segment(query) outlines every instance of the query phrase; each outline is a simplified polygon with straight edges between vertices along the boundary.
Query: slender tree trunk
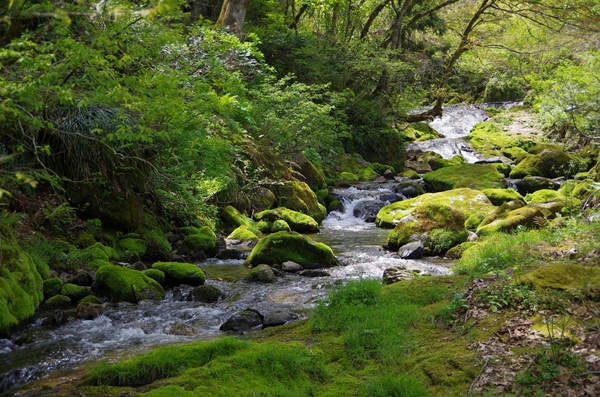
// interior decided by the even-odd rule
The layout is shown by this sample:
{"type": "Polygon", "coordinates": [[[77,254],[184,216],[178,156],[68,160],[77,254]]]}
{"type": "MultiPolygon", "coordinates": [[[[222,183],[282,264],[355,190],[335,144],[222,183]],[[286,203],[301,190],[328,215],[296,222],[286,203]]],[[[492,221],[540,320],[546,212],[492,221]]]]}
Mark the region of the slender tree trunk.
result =
{"type": "Polygon", "coordinates": [[[368,35],[371,25],[387,4],[389,4],[391,0],[384,0],[384,2],[379,4],[371,13],[361,32],[360,38],[363,39],[368,35]]]}
{"type": "Polygon", "coordinates": [[[302,16],[306,11],[308,8],[308,4],[303,4],[299,11],[298,12],[294,17],[294,21],[289,25],[289,28],[295,30],[297,29],[297,26],[302,16]]]}
{"type": "Polygon", "coordinates": [[[250,0],[225,0],[221,9],[220,15],[216,23],[217,26],[221,26],[230,29],[233,34],[240,36],[245,18],[246,12],[250,4],[250,0]]]}

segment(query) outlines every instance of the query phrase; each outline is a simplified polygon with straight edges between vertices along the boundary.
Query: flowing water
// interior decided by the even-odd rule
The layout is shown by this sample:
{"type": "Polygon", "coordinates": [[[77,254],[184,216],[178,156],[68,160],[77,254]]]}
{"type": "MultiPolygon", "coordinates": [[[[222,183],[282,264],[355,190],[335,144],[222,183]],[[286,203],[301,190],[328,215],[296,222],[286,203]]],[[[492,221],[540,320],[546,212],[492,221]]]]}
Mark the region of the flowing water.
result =
{"type": "Polygon", "coordinates": [[[437,117],[428,124],[444,137],[407,145],[407,150],[422,151],[430,151],[438,153],[445,159],[449,159],[457,155],[462,155],[468,163],[474,163],[483,159],[482,155],[474,151],[470,144],[464,139],[471,131],[476,124],[489,119],[484,109],[492,107],[506,109],[523,103],[518,102],[506,102],[502,103],[487,103],[479,105],[452,105],[444,108],[442,117],[437,117]]]}
{"type": "Polygon", "coordinates": [[[362,278],[381,278],[385,269],[393,265],[401,264],[433,274],[446,274],[448,268],[425,261],[404,260],[381,249],[388,232],[352,215],[354,207],[365,201],[375,200],[383,194],[392,192],[393,184],[383,184],[376,187],[342,189],[334,191],[345,204],[345,212],[333,212],[324,220],[320,233],[310,236],[315,240],[329,245],[344,265],[328,270],[330,277],[308,278],[286,273],[272,284],[251,283],[241,280],[248,271],[241,260],[210,260],[198,264],[208,275],[207,284],[213,285],[225,292],[225,298],[218,303],[208,304],[182,300],[192,287],[183,287],[168,291],[166,299],[160,302],[141,301],[139,305],[123,304],[111,305],[104,314],[92,320],[71,319],[59,327],[47,328],[35,323],[15,335],[11,340],[0,340],[0,393],[19,395],[19,388],[31,382],[47,377],[68,377],[83,363],[100,360],[114,360],[142,352],[154,346],[210,339],[222,334],[218,327],[234,313],[250,307],[264,314],[275,309],[287,309],[301,319],[325,295],[330,287],[341,281],[362,278]],[[222,280],[238,279],[229,283],[222,280]]]}

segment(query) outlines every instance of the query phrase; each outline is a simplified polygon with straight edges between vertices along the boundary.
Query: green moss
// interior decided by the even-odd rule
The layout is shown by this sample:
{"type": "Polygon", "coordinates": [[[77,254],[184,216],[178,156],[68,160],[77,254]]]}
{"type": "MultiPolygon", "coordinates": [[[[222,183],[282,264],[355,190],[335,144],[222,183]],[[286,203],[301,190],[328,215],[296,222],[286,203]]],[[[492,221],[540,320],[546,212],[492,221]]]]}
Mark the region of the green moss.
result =
{"type": "MultiPolygon", "coordinates": [[[[35,264],[20,248],[14,239],[11,230],[0,218],[0,256],[2,260],[0,268],[0,335],[5,335],[13,328],[33,315],[43,298],[43,282],[35,264]]],[[[5,215],[0,212],[0,216],[5,215]]]]}
{"type": "Polygon", "coordinates": [[[213,256],[216,252],[216,236],[212,230],[207,226],[203,226],[205,227],[199,228],[197,233],[187,235],[182,242],[181,247],[190,252],[202,252],[209,256],[213,256]]]}
{"type": "Polygon", "coordinates": [[[86,267],[93,270],[96,270],[103,266],[107,265],[111,265],[111,263],[105,260],[100,259],[96,259],[86,264],[86,267]]]}
{"type": "Polygon", "coordinates": [[[410,214],[410,221],[398,223],[394,229],[389,234],[387,242],[389,249],[396,250],[403,245],[413,240],[413,235],[424,235],[419,239],[422,239],[427,255],[440,255],[444,253],[453,246],[466,241],[468,234],[464,226],[465,221],[462,213],[448,206],[435,204],[429,204],[420,206],[410,214]]]}
{"type": "Polygon", "coordinates": [[[91,234],[87,233],[81,233],[74,242],[74,245],[79,248],[82,249],[89,247],[96,243],[95,239],[91,234]]]}
{"type": "Polygon", "coordinates": [[[530,155],[516,165],[510,173],[510,178],[523,178],[526,176],[540,176],[550,178],[555,178],[565,173],[573,159],[570,155],[560,150],[552,149],[545,149],[538,154],[530,155]]]}
{"type": "Polygon", "coordinates": [[[272,191],[264,187],[256,187],[249,193],[252,207],[256,211],[261,211],[272,208],[276,203],[276,198],[272,191]]]}
{"type": "Polygon", "coordinates": [[[160,230],[154,229],[145,232],[143,236],[146,244],[146,248],[145,257],[150,260],[156,261],[157,260],[165,260],[169,258],[172,248],[164,233],[160,230]]]}
{"type": "Polygon", "coordinates": [[[500,155],[508,148],[513,148],[522,146],[523,142],[521,139],[505,134],[503,130],[503,125],[496,120],[491,120],[479,123],[472,129],[467,138],[475,149],[479,152],[489,156],[495,156],[500,155]]]}
{"type": "Polygon", "coordinates": [[[354,174],[350,172],[344,171],[339,174],[339,179],[345,181],[358,181],[358,177],[354,174]]]}
{"type": "Polygon", "coordinates": [[[462,155],[457,155],[449,159],[444,159],[441,157],[432,158],[427,161],[428,165],[430,166],[432,170],[437,170],[441,168],[453,166],[456,166],[467,163],[462,155]]]}
{"type": "Polygon", "coordinates": [[[319,205],[317,198],[315,194],[306,183],[298,181],[289,181],[280,186],[279,185],[275,187],[279,207],[283,207],[306,214],[313,218],[318,224],[324,219],[327,214],[322,205],[319,205]]]}
{"type": "Polygon", "coordinates": [[[227,206],[221,211],[220,216],[221,221],[223,230],[227,233],[230,233],[241,226],[245,226],[248,228],[255,228],[254,222],[249,218],[240,213],[237,209],[232,206],[227,206]]]}
{"type": "Polygon", "coordinates": [[[271,227],[272,222],[270,222],[266,220],[262,220],[258,222],[257,221],[256,225],[260,232],[265,234],[270,233],[271,227]]]}
{"type": "Polygon", "coordinates": [[[244,241],[258,241],[258,239],[257,235],[250,230],[249,230],[248,226],[242,225],[244,226],[240,226],[234,230],[231,234],[227,236],[227,239],[233,240],[244,241]]]}
{"type": "Polygon", "coordinates": [[[512,160],[516,163],[518,164],[519,163],[529,155],[529,153],[525,150],[519,147],[513,147],[509,148],[506,148],[502,149],[501,153],[502,155],[507,157],[512,160]]]}
{"type": "Polygon", "coordinates": [[[315,233],[319,231],[319,227],[317,221],[311,217],[302,213],[285,208],[280,207],[275,209],[264,211],[254,215],[257,221],[266,221],[271,223],[280,220],[284,220],[293,231],[305,233],[315,233]]]}
{"type": "Polygon", "coordinates": [[[152,265],[152,269],[157,269],[165,273],[165,283],[168,285],[174,285],[187,284],[192,286],[196,286],[204,284],[206,277],[203,271],[193,264],[188,263],[166,262],[157,262],[152,265]]]}
{"type": "Polygon", "coordinates": [[[524,201],[524,199],[518,192],[511,188],[506,189],[486,189],[482,191],[490,201],[494,205],[499,206],[506,202],[515,200],[519,200],[524,201]]]}
{"type": "Polygon", "coordinates": [[[382,176],[384,175],[386,171],[390,170],[391,171],[395,174],[396,172],[395,167],[391,165],[386,164],[382,164],[375,162],[370,164],[370,167],[376,172],[380,175],[382,176]]]}
{"type": "Polygon", "coordinates": [[[159,283],[159,284],[164,285],[165,283],[165,273],[162,271],[158,269],[148,269],[143,271],[143,274],[153,279],[159,283]]]}
{"type": "Polygon", "coordinates": [[[558,192],[554,190],[547,189],[543,189],[529,194],[525,196],[525,201],[530,204],[545,203],[551,201],[563,200],[567,199],[558,192]]]}
{"type": "Polygon", "coordinates": [[[410,179],[420,179],[421,177],[416,171],[412,170],[405,170],[399,174],[399,176],[410,179]]]}
{"type": "Polygon", "coordinates": [[[338,266],[339,262],[335,257],[331,248],[321,243],[316,243],[310,239],[297,233],[293,232],[292,233],[281,231],[262,238],[254,248],[245,262],[246,266],[254,267],[260,264],[276,265],[288,261],[292,261],[301,264],[304,268],[327,267],[338,266]]]}
{"type": "Polygon", "coordinates": [[[513,167],[512,165],[505,163],[492,163],[494,164],[489,164],[491,165],[499,172],[505,177],[508,178],[513,167]]]}
{"type": "Polygon", "coordinates": [[[285,220],[279,219],[275,221],[274,221],[271,227],[271,232],[276,233],[274,232],[285,231],[290,232],[292,231],[289,225],[285,220]]]}
{"type": "Polygon", "coordinates": [[[472,247],[477,245],[479,243],[473,242],[464,242],[462,243],[457,245],[453,247],[446,252],[445,257],[452,259],[457,259],[461,258],[464,252],[468,249],[472,247]]]}
{"type": "Polygon", "coordinates": [[[515,230],[518,226],[529,227],[533,227],[539,219],[545,219],[545,213],[539,208],[527,206],[509,211],[499,211],[493,215],[485,219],[476,231],[477,234],[481,236],[499,232],[509,232],[515,230]]]}
{"type": "Polygon", "coordinates": [[[403,133],[407,140],[411,142],[419,142],[439,138],[438,132],[427,123],[423,122],[416,122],[408,125],[403,131],[403,133]]]}
{"type": "Polygon", "coordinates": [[[146,299],[159,300],[164,299],[165,293],[159,283],[136,270],[124,267],[113,265],[101,266],[96,273],[96,278],[93,287],[97,294],[107,297],[112,302],[127,302],[136,303],[140,300],[146,299]]]}
{"type": "Polygon", "coordinates": [[[567,198],[576,198],[582,200],[587,200],[593,193],[597,192],[598,188],[597,184],[591,179],[584,179],[583,181],[579,181],[571,180],[566,182],[562,184],[560,188],[558,192],[567,198]]]}
{"type": "Polygon", "coordinates": [[[45,301],[42,307],[45,310],[53,311],[54,310],[61,310],[68,309],[71,305],[72,302],[70,298],[64,295],[59,294],[52,297],[45,301]]]}
{"type": "Polygon", "coordinates": [[[146,252],[146,241],[140,238],[127,237],[122,239],[118,241],[117,245],[124,253],[123,258],[129,258],[135,256],[139,261],[139,258],[143,257],[146,252]]]}
{"type": "Polygon", "coordinates": [[[43,290],[44,298],[47,299],[55,295],[59,294],[63,285],[63,281],[59,278],[55,277],[57,278],[51,278],[43,281],[43,290]]]}
{"type": "Polygon", "coordinates": [[[98,260],[108,261],[113,260],[118,260],[119,256],[117,252],[112,248],[104,245],[98,242],[89,247],[82,250],[76,250],[69,252],[68,256],[68,260],[82,266],[86,265],[88,263],[98,260]]]}
{"type": "Polygon", "coordinates": [[[102,304],[103,302],[103,301],[94,295],[87,295],[80,300],[79,303],[83,303],[102,304]]]}
{"type": "Polygon", "coordinates": [[[463,165],[445,167],[425,174],[422,178],[432,186],[435,191],[442,191],[449,190],[460,187],[467,187],[473,189],[480,189],[506,187],[506,182],[503,175],[498,172],[494,166],[487,164],[461,164],[463,165]]]}
{"type": "Polygon", "coordinates": [[[358,175],[358,179],[362,181],[370,181],[378,177],[379,175],[372,167],[368,166],[361,169],[358,175]]]}
{"type": "Polygon", "coordinates": [[[556,263],[543,266],[531,272],[524,275],[517,280],[519,284],[531,285],[537,287],[559,289],[578,289],[600,291],[600,269],[597,267],[592,267],[572,264],[564,264],[556,263]]]}
{"type": "Polygon", "coordinates": [[[187,236],[197,234],[201,234],[200,230],[198,227],[190,226],[184,226],[186,227],[181,227],[177,229],[178,234],[185,236],[187,236]]]}
{"type": "Polygon", "coordinates": [[[479,211],[470,215],[465,221],[465,228],[468,230],[473,230],[477,228],[481,223],[490,213],[489,211],[479,211]]]}
{"type": "Polygon", "coordinates": [[[450,206],[455,210],[459,211],[466,218],[470,217],[473,213],[483,212],[488,214],[493,212],[495,208],[483,193],[470,189],[464,188],[462,189],[456,189],[444,192],[434,193],[427,193],[409,200],[400,201],[386,206],[379,211],[376,220],[377,226],[388,228],[392,228],[405,218],[408,217],[421,206],[434,205],[450,206]]]}
{"type": "Polygon", "coordinates": [[[91,288],[76,285],[74,284],[68,283],[63,285],[60,292],[61,294],[70,298],[72,302],[77,302],[87,296],[92,294],[91,288]]]}
{"type": "Polygon", "coordinates": [[[340,200],[333,200],[329,205],[328,211],[329,210],[331,212],[336,211],[341,212],[343,213],[345,208],[343,204],[340,200]]]}

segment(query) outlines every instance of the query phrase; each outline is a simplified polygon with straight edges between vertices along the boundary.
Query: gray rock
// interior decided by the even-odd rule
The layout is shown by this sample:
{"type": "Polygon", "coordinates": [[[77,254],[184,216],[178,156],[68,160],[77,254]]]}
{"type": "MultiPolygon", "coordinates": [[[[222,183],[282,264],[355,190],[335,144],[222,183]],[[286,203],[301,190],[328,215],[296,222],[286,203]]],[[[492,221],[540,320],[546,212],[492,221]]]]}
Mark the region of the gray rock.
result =
{"type": "Polygon", "coordinates": [[[395,178],[395,173],[390,169],[388,169],[384,172],[383,177],[387,180],[394,180],[395,178]]]}
{"type": "Polygon", "coordinates": [[[422,258],[425,252],[424,246],[421,241],[415,241],[404,245],[398,249],[398,255],[404,259],[418,259],[422,258]]]}
{"type": "Polygon", "coordinates": [[[384,201],[378,200],[374,200],[372,201],[367,201],[360,203],[354,208],[353,213],[355,217],[359,218],[371,223],[375,221],[377,214],[386,204],[384,201]]]}
{"type": "Polygon", "coordinates": [[[221,325],[220,330],[225,331],[240,333],[262,325],[264,317],[257,311],[252,309],[247,309],[237,313],[228,319],[225,323],[221,325]]]}
{"type": "Polygon", "coordinates": [[[223,296],[223,292],[219,289],[211,285],[203,285],[196,287],[186,296],[186,300],[189,301],[208,303],[214,303],[219,301],[223,296]]]}
{"type": "Polygon", "coordinates": [[[303,270],[303,267],[297,263],[290,261],[285,261],[281,266],[281,271],[286,272],[298,272],[303,270]]]}
{"type": "Polygon", "coordinates": [[[230,259],[237,259],[235,260],[245,259],[248,255],[248,251],[241,250],[239,249],[228,248],[219,251],[216,256],[217,259],[225,260],[230,259]]]}
{"type": "Polygon", "coordinates": [[[100,316],[105,312],[107,308],[106,305],[87,302],[83,302],[78,304],[77,309],[76,318],[90,320],[100,316]]]}
{"type": "Polygon", "coordinates": [[[385,269],[383,276],[383,283],[387,285],[414,278],[414,275],[412,271],[407,269],[403,266],[396,266],[389,268],[385,269]]]}
{"type": "Polygon", "coordinates": [[[319,277],[330,277],[331,275],[327,272],[323,270],[317,269],[307,269],[300,271],[298,274],[304,277],[314,278],[319,277]]]}
{"type": "Polygon", "coordinates": [[[273,283],[276,278],[275,273],[270,266],[265,264],[261,264],[252,269],[248,277],[249,280],[262,282],[263,283],[273,283]]]}
{"type": "Polygon", "coordinates": [[[265,315],[262,328],[272,327],[277,326],[283,325],[288,322],[293,321],[298,319],[297,315],[284,308],[278,308],[280,309],[275,309],[271,311],[265,315]]]}
{"type": "Polygon", "coordinates": [[[379,200],[389,203],[392,203],[404,200],[407,198],[403,196],[403,195],[395,193],[388,193],[390,194],[386,194],[379,196],[379,200]]]}

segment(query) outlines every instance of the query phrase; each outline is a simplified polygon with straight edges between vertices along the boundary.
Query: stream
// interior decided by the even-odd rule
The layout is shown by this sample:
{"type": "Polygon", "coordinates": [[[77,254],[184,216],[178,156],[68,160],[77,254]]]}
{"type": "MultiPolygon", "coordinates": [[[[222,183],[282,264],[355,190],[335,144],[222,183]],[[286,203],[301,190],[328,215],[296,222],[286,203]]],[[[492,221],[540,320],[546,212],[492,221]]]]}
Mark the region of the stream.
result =
{"type": "MultiPolygon", "coordinates": [[[[62,326],[47,328],[36,322],[12,335],[10,340],[0,338],[0,395],[36,395],[44,381],[50,387],[75,376],[83,365],[99,361],[114,361],[135,355],[157,346],[212,339],[223,334],[218,328],[233,314],[247,308],[255,309],[264,314],[277,309],[287,309],[299,319],[305,318],[312,307],[325,296],[332,286],[347,280],[363,278],[381,278],[385,269],[394,265],[401,265],[435,275],[448,274],[449,263],[439,260],[405,260],[381,248],[386,241],[388,232],[354,215],[355,207],[367,201],[374,201],[391,192],[398,182],[392,181],[379,184],[365,183],[346,189],[337,189],[333,191],[345,205],[344,212],[331,212],[323,222],[320,232],[310,237],[331,247],[344,266],[328,269],[329,277],[309,278],[287,273],[279,277],[271,284],[250,283],[242,280],[249,270],[243,266],[243,260],[209,260],[196,264],[207,273],[207,284],[215,286],[225,293],[224,299],[216,303],[187,302],[183,299],[192,288],[184,286],[167,291],[167,297],[161,302],[142,301],[139,305],[125,304],[111,304],[104,314],[92,320],[70,319],[62,326]]],[[[488,118],[482,109],[490,105],[475,106],[452,106],[444,109],[444,116],[430,123],[444,138],[409,145],[408,149],[433,150],[448,158],[461,153],[469,163],[480,159],[463,139],[476,123],[488,118]]]]}

